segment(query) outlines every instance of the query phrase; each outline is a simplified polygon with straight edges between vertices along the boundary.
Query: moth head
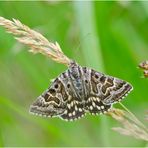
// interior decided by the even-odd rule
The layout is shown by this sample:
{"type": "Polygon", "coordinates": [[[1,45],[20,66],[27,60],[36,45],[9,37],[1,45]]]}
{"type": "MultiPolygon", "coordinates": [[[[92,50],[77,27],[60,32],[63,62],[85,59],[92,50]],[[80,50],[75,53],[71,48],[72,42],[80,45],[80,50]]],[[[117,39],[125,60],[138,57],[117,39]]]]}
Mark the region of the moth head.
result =
{"type": "Polygon", "coordinates": [[[69,64],[69,68],[72,67],[78,66],[78,62],[77,64],[75,60],[71,60],[69,64]]]}

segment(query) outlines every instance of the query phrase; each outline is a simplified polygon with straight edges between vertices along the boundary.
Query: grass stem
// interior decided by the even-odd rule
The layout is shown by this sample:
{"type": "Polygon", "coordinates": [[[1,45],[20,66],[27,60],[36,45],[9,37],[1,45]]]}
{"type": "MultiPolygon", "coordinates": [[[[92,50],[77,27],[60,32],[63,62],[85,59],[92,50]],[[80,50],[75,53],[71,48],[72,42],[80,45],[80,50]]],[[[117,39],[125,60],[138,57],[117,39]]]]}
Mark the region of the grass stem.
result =
{"type": "MultiPolygon", "coordinates": [[[[91,67],[95,68],[95,69],[103,72],[104,71],[104,67],[101,50],[99,42],[99,38],[97,34],[95,33],[97,32],[96,28],[96,24],[95,19],[93,2],[89,1],[84,3],[85,2],[81,2],[75,1],[74,3],[74,7],[77,21],[80,31],[80,40],[83,41],[82,48],[82,50],[84,57],[86,65],[91,67]],[[84,36],[88,35],[86,34],[91,34],[91,38],[89,38],[89,41],[83,40],[84,36]]],[[[101,121],[100,125],[101,133],[100,131],[101,135],[100,137],[103,139],[101,139],[103,146],[111,146],[109,141],[110,137],[109,139],[108,125],[108,121],[106,117],[102,116],[102,117],[100,116],[101,121]]]]}
{"type": "Polygon", "coordinates": [[[133,113],[126,107],[121,103],[120,104],[129,114],[129,116],[130,114],[132,118],[135,123],[136,123],[148,132],[148,130],[145,126],[133,113]]]}

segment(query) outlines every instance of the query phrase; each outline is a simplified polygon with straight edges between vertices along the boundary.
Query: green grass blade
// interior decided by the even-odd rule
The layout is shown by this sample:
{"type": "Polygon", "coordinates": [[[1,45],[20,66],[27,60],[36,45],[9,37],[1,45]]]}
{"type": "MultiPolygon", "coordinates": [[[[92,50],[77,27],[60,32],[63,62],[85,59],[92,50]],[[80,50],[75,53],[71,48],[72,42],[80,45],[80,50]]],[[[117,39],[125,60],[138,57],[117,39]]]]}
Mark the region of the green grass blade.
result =
{"type": "MultiPolygon", "coordinates": [[[[74,2],[74,7],[77,21],[80,31],[80,41],[83,41],[82,46],[82,50],[84,57],[86,65],[95,68],[96,70],[103,71],[104,71],[104,67],[103,62],[101,50],[99,42],[99,38],[96,33],[96,24],[95,19],[93,2],[89,1],[90,2],[74,2]],[[83,39],[87,34],[91,34],[91,37],[88,39],[90,40],[83,40],[83,39]]],[[[102,116],[100,116],[101,120],[99,121],[101,121],[100,125],[101,127],[98,126],[98,130],[100,127],[101,131],[101,137],[102,145],[105,146],[110,146],[108,128],[108,121],[106,117],[102,116]]],[[[99,132],[98,133],[99,135],[99,132]]]]}

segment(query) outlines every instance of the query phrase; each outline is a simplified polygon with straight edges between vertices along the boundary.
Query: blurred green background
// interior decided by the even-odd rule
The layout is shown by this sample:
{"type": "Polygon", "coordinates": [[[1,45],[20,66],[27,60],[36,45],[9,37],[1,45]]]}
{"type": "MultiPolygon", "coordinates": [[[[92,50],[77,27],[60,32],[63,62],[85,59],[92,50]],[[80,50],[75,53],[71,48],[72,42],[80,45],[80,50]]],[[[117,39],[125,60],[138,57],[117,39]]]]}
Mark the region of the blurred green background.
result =
{"type": "MultiPolygon", "coordinates": [[[[58,41],[65,54],[69,57],[76,60],[79,64],[91,67],[106,74],[121,78],[129,82],[133,85],[134,89],[122,103],[144,122],[144,115],[148,107],[148,80],[140,78],[143,72],[136,67],[142,61],[148,58],[148,2],[141,1],[133,2],[124,1],[106,2],[60,2],[56,1],[20,2],[4,2],[0,1],[0,15],[8,19],[14,18],[18,20],[41,33],[51,41],[58,41]]],[[[119,126],[119,124],[111,118],[105,115],[95,116],[87,115],[86,117],[74,122],[66,122],[56,118],[46,118],[30,115],[28,111],[30,105],[50,84],[50,80],[56,77],[62,72],[66,70],[65,66],[54,62],[41,54],[34,55],[28,52],[28,48],[15,40],[12,35],[6,33],[4,29],[0,26],[0,146],[75,146],[146,146],[146,142],[121,135],[111,130],[112,127],[119,126]]],[[[114,107],[120,107],[118,104],[114,107]]]]}

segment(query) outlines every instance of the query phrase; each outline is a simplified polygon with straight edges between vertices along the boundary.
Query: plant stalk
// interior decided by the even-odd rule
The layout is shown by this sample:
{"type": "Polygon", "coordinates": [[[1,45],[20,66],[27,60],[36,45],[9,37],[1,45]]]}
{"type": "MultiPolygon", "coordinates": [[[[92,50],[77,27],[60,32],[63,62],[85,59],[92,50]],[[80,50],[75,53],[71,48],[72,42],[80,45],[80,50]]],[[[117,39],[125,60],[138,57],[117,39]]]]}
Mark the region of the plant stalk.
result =
{"type": "MultiPolygon", "coordinates": [[[[96,69],[103,72],[104,71],[104,67],[101,50],[99,42],[99,37],[96,32],[97,32],[95,19],[93,2],[91,1],[87,1],[83,2],[79,1],[74,1],[74,8],[76,16],[76,20],[80,31],[80,41],[83,41],[82,47],[82,51],[84,56],[84,58],[86,65],[96,69]],[[89,39],[89,41],[83,40],[86,35],[87,35],[89,34],[91,35],[89,39]]],[[[109,141],[110,137],[109,139],[108,125],[108,121],[106,117],[104,116],[99,116],[100,119],[101,117],[101,124],[100,122],[101,128],[100,126],[101,132],[98,132],[100,135],[102,143],[102,146],[111,146],[109,141]]],[[[99,127],[98,128],[99,130],[99,127]]]]}

